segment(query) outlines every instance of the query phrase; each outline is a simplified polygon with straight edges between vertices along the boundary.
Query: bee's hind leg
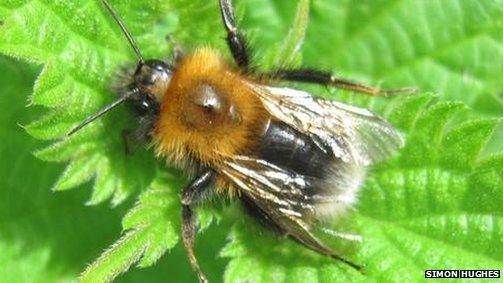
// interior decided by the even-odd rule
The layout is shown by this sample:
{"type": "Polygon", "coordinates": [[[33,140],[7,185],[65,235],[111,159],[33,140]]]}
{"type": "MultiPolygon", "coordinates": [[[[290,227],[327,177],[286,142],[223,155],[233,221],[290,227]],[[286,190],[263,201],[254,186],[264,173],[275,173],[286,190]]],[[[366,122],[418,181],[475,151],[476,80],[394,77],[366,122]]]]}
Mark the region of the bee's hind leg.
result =
{"type": "Polygon", "coordinates": [[[373,96],[384,96],[402,94],[408,94],[417,92],[417,88],[413,87],[409,87],[393,89],[383,89],[364,85],[337,77],[328,72],[312,69],[280,69],[260,75],[266,78],[270,78],[280,80],[317,84],[361,93],[373,96]]]}
{"type": "Polygon", "coordinates": [[[191,205],[198,203],[205,199],[211,192],[211,188],[213,185],[215,178],[214,170],[208,169],[199,174],[193,181],[182,190],[181,198],[182,206],[182,235],[183,243],[187,252],[188,257],[193,270],[197,273],[199,281],[202,283],[207,283],[208,281],[200,267],[194,252],[194,245],[196,230],[196,226],[192,209],[191,210],[191,205]]]}

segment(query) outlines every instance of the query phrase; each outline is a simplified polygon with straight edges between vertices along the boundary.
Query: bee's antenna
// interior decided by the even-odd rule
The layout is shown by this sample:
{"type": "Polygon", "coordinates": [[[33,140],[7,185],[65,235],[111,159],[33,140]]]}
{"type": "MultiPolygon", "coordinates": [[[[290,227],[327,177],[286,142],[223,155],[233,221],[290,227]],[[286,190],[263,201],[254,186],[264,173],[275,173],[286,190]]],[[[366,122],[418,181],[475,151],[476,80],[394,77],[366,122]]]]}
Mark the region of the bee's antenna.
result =
{"type": "Polygon", "coordinates": [[[127,94],[122,96],[118,99],[103,108],[97,112],[89,116],[85,119],[78,125],[68,132],[66,135],[68,137],[72,135],[76,132],[83,128],[85,126],[98,118],[102,116],[114,108],[118,106],[128,99],[134,92],[128,92],[127,94]]]}
{"type": "Polygon", "coordinates": [[[126,27],[124,23],[121,18],[120,18],[112,7],[108,2],[107,0],[102,0],[103,3],[113,18],[119,26],[126,37],[131,46],[134,50],[139,59],[140,63],[140,64],[144,64],[145,61],[141,53],[136,42],[126,27]]]}

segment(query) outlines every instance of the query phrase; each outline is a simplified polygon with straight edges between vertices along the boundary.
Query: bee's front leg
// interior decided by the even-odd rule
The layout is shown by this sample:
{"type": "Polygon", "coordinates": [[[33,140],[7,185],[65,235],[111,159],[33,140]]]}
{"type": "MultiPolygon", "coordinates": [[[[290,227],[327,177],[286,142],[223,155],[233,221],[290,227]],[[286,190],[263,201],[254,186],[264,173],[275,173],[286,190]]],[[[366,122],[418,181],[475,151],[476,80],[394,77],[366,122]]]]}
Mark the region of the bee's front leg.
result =
{"type": "Polygon", "coordinates": [[[193,212],[190,206],[200,202],[211,194],[211,189],[215,179],[215,172],[209,168],[201,173],[188,185],[183,189],[181,194],[182,210],[182,233],[183,243],[187,252],[190,263],[195,272],[196,272],[201,283],[207,283],[208,281],[200,267],[194,252],[194,245],[196,229],[193,212]]]}
{"type": "Polygon", "coordinates": [[[238,30],[235,18],[233,4],[232,6],[231,0],[220,0],[220,7],[222,19],[225,27],[227,31],[227,42],[231,52],[236,63],[243,71],[248,72],[250,68],[249,50],[248,49],[247,43],[244,37],[238,30]]]}
{"type": "Polygon", "coordinates": [[[165,39],[172,45],[173,49],[173,56],[172,61],[176,63],[177,64],[179,64],[185,56],[185,52],[183,49],[175,39],[173,35],[171,33],[166,35],[165,39]]]}

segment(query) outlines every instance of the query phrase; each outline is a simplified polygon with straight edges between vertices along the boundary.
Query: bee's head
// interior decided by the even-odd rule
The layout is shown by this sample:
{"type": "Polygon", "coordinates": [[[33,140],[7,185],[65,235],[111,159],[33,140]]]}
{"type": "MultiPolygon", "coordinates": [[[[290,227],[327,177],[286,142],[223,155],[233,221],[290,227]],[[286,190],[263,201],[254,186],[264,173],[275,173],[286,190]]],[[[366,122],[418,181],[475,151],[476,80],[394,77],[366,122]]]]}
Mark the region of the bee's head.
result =
{"type": "Polygon", "coordinates": [[[159,110],[159,104],[167,90],[172,76],[172,67],[168,64],[160,60],[153,59],[139,62],[127,88],[129,93],[127,101],[131,103],[138,115],[152,114],[159,110]]]}
{"type": "Polygon", "coordinates": [[[117,106],[125,102],[132,105],[137,115],[142,116],[151,116],[156,115],[159,111],[159,105],[170,83],[173,69],[168,63],[154,59],[145,61],[134,39],[127,29],[122,21],[106,0],[102,0],[105,6],[121,29],[137,56],[139,61],[133,73],[127,76],[125,85],[119,86],[120,97],[116,100],[96,113],[88,117],[77,126],[70,131],[67,136],[71,135],[79,130],[91,122],[100,117],[117,106]]]}

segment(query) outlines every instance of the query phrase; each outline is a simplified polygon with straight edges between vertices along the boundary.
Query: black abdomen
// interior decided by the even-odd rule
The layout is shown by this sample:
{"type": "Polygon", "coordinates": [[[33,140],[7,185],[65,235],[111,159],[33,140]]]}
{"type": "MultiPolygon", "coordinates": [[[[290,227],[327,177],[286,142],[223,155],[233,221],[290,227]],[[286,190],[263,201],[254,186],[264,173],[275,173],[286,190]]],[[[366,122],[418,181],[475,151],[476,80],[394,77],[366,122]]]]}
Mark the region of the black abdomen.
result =
{"type": "Polygon", "coordinates": [[[279,167],[292,170],[298,174],[318,178],[323,178],[329,169],[333,158],[330,149],[321,149],[309,136],[298,131],[285,123],[278,121],[271,121],[262,139],[259,150],[261,158],[279,167]]]}
{"type": "MultiPolygon", "coordinates": [[[[270,121],[262,138],[259,148],[259,152],[260,158],[283,169],[303,176],[303,180],[307,182],[303,188],[305,196],[315,195],[320,193],[325,179],[329,174],[333,173],[333,165],[334,159],[330,149],[320,148],[309,136],[298,131],[285,123],[278,121],[270,121]]],[[[263,210],[254,202],[253,198],[248,197],[245,193],[240,197],[245,208],[252,216],[256,218],[265,226],[281,232],[286,232],[281,229],[279,225],[272,220],[267,211],[263,210]]]]}

